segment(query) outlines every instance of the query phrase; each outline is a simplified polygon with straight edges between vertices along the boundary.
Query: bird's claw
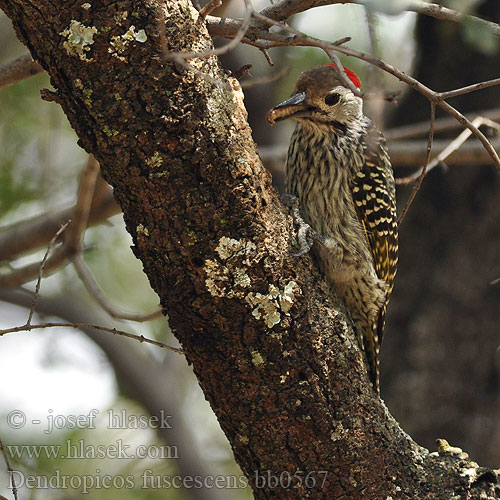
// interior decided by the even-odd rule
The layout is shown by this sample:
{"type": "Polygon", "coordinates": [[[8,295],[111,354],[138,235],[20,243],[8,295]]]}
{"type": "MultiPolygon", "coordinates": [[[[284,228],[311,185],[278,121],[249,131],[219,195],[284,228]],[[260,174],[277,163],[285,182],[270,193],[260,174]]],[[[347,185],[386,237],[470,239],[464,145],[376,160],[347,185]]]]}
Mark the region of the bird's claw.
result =
{"type": "Polygon", "coordinates": [[[309,252],[314,242],[317,241],[323,244],[325,243],[326,239],[311,228],[311,226],[304,221],[300,213],[299,206],[299,201],[297,197],[290,194],[286,193],[281,195],[281,199],[283,204],[291,209],[291,213],[295,225],[298,226],[297,235],[297,240],[299,251],[291,254],[295,257],[299,257],[309,252]]]}

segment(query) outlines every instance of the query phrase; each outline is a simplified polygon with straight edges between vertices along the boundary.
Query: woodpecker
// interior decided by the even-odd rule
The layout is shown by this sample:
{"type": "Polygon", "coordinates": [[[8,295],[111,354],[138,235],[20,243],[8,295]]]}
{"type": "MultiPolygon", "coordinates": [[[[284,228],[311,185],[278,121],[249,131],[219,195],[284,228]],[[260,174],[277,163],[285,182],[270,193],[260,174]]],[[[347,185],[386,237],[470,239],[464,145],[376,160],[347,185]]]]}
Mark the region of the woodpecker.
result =
{"type": "MultiPolygon", "coordinates": [[[[375,389],[379,393],[379,353],[385,322],[385,312],[392,290],[397,265],[398,237],[394,178],[385,140],[372,121],[363,114],[362,99],[354,94],[342,81],[335,65],[329,64],[313,68],[301,74],[291,97],[270,110],[267,117],[270,124],[289,118],[296,120],[296,127],[291,138],[286,164],[286,191],[298,199],[299,209],[304,220],[319,237],[313,249],[322,271],[336,294],[342,298],[351,316],[368,363],[368,373],[375,389]]],[[[343,68],[356,88],[361,89],[360,80],[351,70],[343,68]]]]}

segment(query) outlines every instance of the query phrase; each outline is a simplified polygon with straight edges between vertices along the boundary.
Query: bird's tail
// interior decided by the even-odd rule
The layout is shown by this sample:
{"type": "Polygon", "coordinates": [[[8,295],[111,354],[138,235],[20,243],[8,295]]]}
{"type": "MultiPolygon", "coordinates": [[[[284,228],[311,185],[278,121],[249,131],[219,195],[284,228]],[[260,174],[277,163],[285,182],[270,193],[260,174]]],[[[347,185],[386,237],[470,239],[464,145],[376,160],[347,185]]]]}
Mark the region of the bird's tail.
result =
{"type": "Polygon", "coordinates": [[[368,365],[368,371],[369,377],[377,394],[380,392],[379,380],[380,372],[380,366],[379,355],[385,323],[385,315],[387,306],[386,302],[380,310],[376,320],[363,334],[363,343],[368,365]]]}

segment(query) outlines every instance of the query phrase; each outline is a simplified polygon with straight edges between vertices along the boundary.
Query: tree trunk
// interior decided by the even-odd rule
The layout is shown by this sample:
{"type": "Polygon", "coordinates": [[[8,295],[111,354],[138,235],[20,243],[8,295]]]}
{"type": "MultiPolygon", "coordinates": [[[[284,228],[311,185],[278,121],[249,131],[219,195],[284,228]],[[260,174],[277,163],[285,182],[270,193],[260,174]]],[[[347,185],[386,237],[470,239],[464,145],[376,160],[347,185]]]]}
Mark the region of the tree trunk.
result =
{"type": "Polygon", "coordinates": [[[236,459],[253,486],[256,499],[333,498],[372,499],[479,498],[482,493],[494,496],[494,472],[484,473],[462,455],[450,453],[431,454],[414,443],[399,427],[370,387],[364,363],[352,331],[309,256],[298,259],[290,256],[292,224],[285,214],[255,151],[237,82],[226,78],[214,57],[190,61],[206,78],[164,60],[169,51],[210,49],[211,43],[202,20],[187,1],[104,2],[74,6],[43,1],[0,0],[0,4],[13,21],[19,36],[50,75],[57,94],[45,94],[61,103],[84,148],[100,161],[105,177],[113,186],[139,259],[199,380],[201,386],[233,448],[236,459]]]}

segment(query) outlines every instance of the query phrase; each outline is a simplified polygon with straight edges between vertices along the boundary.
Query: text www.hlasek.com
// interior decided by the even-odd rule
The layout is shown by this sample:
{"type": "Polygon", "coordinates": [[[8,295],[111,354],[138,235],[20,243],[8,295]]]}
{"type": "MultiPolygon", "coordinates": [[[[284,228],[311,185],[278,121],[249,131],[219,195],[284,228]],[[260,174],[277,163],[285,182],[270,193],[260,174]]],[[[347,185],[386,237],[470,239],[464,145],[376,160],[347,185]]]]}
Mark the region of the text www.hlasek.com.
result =
{"type": "Polygon", "coordinates": [[[34,459],[44,458],[51,459],[59,458],[66,459],[76,459],[80,460],[91,459],[176,459],[180,458],[176,446],[162,445],[140,445],[132,449],[129,444],[124,444],[122,440],[118,440],[112,444],[102,445],[86,444],[82,438],[76,442],[71,442],[71,440],[66,440],[64,445],[9,445],[5,447],[10,457],[17,459],[25,458],[34,459]]]}

